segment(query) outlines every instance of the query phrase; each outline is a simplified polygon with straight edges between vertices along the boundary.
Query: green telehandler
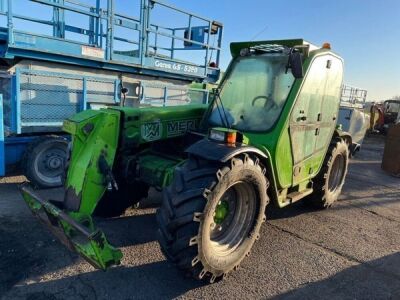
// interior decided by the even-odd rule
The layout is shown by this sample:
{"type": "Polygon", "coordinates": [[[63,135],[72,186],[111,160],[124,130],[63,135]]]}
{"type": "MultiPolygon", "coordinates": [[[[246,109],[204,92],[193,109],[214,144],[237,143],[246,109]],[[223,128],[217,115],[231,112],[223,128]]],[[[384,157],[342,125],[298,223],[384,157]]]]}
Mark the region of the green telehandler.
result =
{"type": "Polygon", "coordinates": [[[95,267],[104,269],[121,262],[122,252],[109,244],[103,232],[94,226],[92,216],[114,217],[123,214],[125,210],[146,197],[150,186],[163,190],[163,202],[156,215],[159,228],[159,242],[164,255],[180,269],[198,279],[214,282],[236,268],[249,253],[254,243],[258,239],[261,225],[266,220],[265,212],[270,201],[278,207],[282,208],[301,199],[320,208],[330,207],[339,196],[345,179],[350,154],[351,136],[336,126],[343,74],[343,60],[331,51],[329,43],[317,48],[301,39],[231,43],[232,62],[218,88],[213,91],[214,97],[209,105],[191,105],[171,107],[146,107],[139,108],[117,107],[98,111],[90,110],[82,112],[64,122],[64,130],[72,136],[65,180],[65,197],[62,203],[43,199],[27,184],[22,187],[23,196],[32,211],[71,249],[77,252],[95,267]]]}

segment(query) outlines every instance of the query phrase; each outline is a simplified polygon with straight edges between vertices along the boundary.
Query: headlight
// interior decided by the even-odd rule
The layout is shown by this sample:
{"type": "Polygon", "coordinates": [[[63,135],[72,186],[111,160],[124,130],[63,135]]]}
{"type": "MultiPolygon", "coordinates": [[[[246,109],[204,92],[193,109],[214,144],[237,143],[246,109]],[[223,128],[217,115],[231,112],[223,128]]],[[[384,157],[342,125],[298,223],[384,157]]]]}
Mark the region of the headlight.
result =
{"type": "Polygon", "coordinates": [[[225,140],[225,132],[214,130],[213,129],[211,130],[209,135],[210,139],[221,142],[224,142],[225,140]]]}
{"type": "Polygon", "coordinates": [[[230,130],[228,131],[224,131],[213,129],[210,130],[209,138],[216,141],[221,142],[232,145],[236,143],[237,141],[237,132],[235,131],[230,130]]]}

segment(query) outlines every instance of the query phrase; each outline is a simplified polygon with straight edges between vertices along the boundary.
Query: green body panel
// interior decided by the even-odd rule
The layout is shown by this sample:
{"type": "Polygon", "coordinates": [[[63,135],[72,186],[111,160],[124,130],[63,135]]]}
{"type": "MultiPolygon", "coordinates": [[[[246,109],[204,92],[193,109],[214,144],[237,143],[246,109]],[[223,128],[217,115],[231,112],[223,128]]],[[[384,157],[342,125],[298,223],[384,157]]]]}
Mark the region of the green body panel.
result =
{"type": "Polygon", "coordinates": [[[143,152],[139,150],[144,145],[163,140],[179,137],[188,131],[197,129],[206,108],[205,104],[175,107],[159,108],[121,108],[92,111],[88,110],[78,114],[64,122],[64,130],[72,135],[72,141],[73,145],[65,188],[66,188],[66,202],[80,202],[79,212],[84,214],[91,215],[110,182],[107,182],[106,174],[102,173],[99,167],[100,156],[104,157],[110,169],[113,169],[114,161],[118,151],[134,155],[141,166],[140,171],[145,182],[161,188],[170,182],[175,166],[183,161],[180,157],[164,157],[160,154],[156,155],[147,149],[143,152]]]}
{"type": "Polygon", "coordinates": [[[108,165],[112,167],[115,158],[119,140],[120,112],[113,110],[103,110],[101,111],[84,111],[65,121],[64,126],[64,130],[72,135],[73,148],[72,149],[65,187],[66,191],[66,196],[72,201],[77,201],[78,199],[81,204],[79,208],[79,212],[88,215],[92,214],[98,201],[104,193],[106,188],[106,184],[104,176],[99,169],[99,157],[103,155],[108,165]]]}
{"type": "Polygon", "coordinates": [[[123,113],[123,128],[119,134],[123,139],[121,147],[136,145],[135,146],[161,140],[168,139],[181,136],[187,132],[196,130],[199,126],[201,120],[208,105],[188,105],[186,106],[156,107],[142,108],[119,108],[117,109],[123,113]]]}
{"type": "Polygon", "coordinates": [[[280,150],[275,152],[275,161],[280,162],[279,167],[279,171],[276,175],[278,181],[281,188],[286,188],[290,187],[292,183],[293,165],[290,136],[287,131],[281,135],[279,139],[276,148],[280,150]]]}
{"type": "Polygon", "coordinates": [[[145,151],[149,153],[140,153],[138,156],[138,164],[140,167],[140,171],[138,177],[142,181],[150,185],[159,189],[169,185],[172,181],[175,169],[178,165],[182,164],[185,160],[181,158],[175,157],[164,157],[161,153],[156,153],[149,151],[145,151]]]}
{"type": "Polygon", "coordinates": [[[184,162],[184,159],[176,153],[168,155],[158,150],[150,149],[153,143],[171,139],[178,138],[190,131],[197,131],[204,113],[207,109],[207,105],[189,105],[185,106],[169,107],[133,108],[120,108],[123,118],[123,128],[121,132],[120,150],[134,156],[139,167],[137,176],[139,180],[145,182],[151,186],[162,188],[169,184],[173,178],[175,167],[184,162]],[[137,150],[144,148],[144,151],[137,150]]]}
{"type": "MultiPolygon", "coordinates": [[[[131,177],[126,179],[141,181],[157,188],[162,188],[170,184],[176,167],[185,162],[186,158],[184,151],[187,146],[182,141],[182,137],[189,131],[200,131],[200,126],[204,135],[211,129],[207,122],[207,118],[215,102],[210,105],[194,105],[171,107],[127,108],[120,107],[94,111],[84,111],[65,121],[64,130],[72,135],[73,147],[66,180],[65,211],[72,219],[88,228],[90,232],[98,233],[101,239],[91,239],[84,241],[75,238],[76,226],[59,220],[63,234],[74,244],[74,249],[98,267],[103,268],[120,261],[120,252],[109,245],[102,233],[95,230],[91,216],[107,188],[116,188],[113,179],[113,173],[119,174],[118,178],[131,177]]],[[[309,85],[316,86],[307,76],[315,61],[320,57],[329,57],[340,69],[343,61],[328,49],[312,49],[301,39],[295,40],[231,43],[231,51],[235,61],[242,48],[263,44],[280,44],[288,47],[303,46],[305,78],[294,80],[280,115],[275,124],[267,132],[243,132],[243,144],[254,146],[266,154],[267,158],[259,158],[267,168],[267,177],[271,184],[270,193],[279,207],[290,204],[287,195],[291,192],[301,192],[312,187],[312,180],[319,172],[335,128],[334,116],[338,111],[340,99],[340,91],[332,91],[321,96],[321,103],[317,105],[310,100],[316,95],[301,90],[309,85]],[[307,110],[307,120],[301,123],[299,117],[303,110],[307,110]],[[301,98],[304,103],[297,104],[301,98]]],[[[33,211],[43,209],[43,205],[24,192],[24,198],[33,211]]],[[[57,219],[58,211],[50,203],[45,205],[44,210],[57,219]]],[[[217,217],[218,221],[223,220],[226,214],[226,207],[221,206],[217,217]]],[[[336,81],[341,83],[342,70],[338,70],[336,81]]],[[[233,129],[214,128],[225,132],[233,129]]],[[[231,73],[232,63],[225,74],[231,73]]],[[[329,86],[325,85],[322,90],[328,90],[329,86]]],[[[222,86],[228,75],[221,81],[222,86]]],[[[330,69],[327,63],[326,69],[330,69]]]]}

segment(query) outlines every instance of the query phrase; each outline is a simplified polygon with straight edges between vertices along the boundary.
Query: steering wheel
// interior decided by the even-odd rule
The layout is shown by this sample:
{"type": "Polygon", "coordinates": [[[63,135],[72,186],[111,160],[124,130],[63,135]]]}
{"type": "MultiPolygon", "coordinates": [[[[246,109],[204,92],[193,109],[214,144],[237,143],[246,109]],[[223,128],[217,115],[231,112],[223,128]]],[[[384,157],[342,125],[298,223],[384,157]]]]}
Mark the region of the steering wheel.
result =
{"type": "Polygon", "coordinates": [[[271,99],[271,101],[269,96],[260,95],[262,96],[256,96],[252,101],[252,106],[255,106],[255,103],[260,100],[263,99],[265,100],[264,107],[265,108],[268,110],[272,109],[272,108],[277,106],[275,102],[271,99]]]}

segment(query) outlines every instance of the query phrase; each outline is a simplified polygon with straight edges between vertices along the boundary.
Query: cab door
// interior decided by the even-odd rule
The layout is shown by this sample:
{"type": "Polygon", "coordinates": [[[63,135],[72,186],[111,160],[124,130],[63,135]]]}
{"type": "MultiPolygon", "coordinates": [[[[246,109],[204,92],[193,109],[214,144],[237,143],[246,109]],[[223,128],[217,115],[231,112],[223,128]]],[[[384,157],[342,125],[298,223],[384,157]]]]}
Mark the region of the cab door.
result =
{"type": "MultiPolygon", "coordinates": [[[[341,89],[343,78],[343,61],[334,56],[330,55],[329,54],[327,64],[327,82],[323,96],[321,100],[321,106],[320,119],[318,123],[318,133],[314,152],[318,155],[321,153],[324,159],[325,153],[328,147],[337,124],[337,120],[339,117],[339,110],[341,93],[341,89]]],[[[349,117],[352,118],[353,111],[349,117]]]]}
{"type": "Polygon", "coordinates": [[[324,107],[324,99],[327,86],[330,84],[329,71],[332,66],[332,55],[323,55],[315,58],[305,78],[290,117],[290,136],[292,149],[293,163],[293,186],[307,179],[315,173],[319,166],[314,154],[326,143],[326,138],[333,127],[332,122],[337,123],[331,119],[331,123],[327,126],[326,121],[331,117],[329,112],[336,115],[339,102],[335,97],[336,108],[332,106],[333,100],[326,103],[329,107],[328,109],[324,107]],[[324,139],[319,138],[323,130],[324,139]],[[327,114],[323,117],[323,112],[327,114]]]}

